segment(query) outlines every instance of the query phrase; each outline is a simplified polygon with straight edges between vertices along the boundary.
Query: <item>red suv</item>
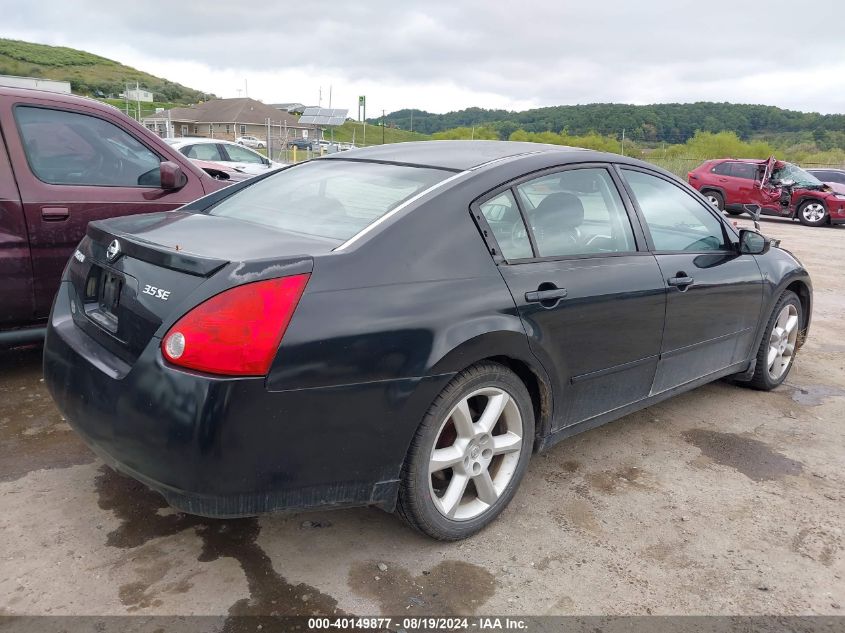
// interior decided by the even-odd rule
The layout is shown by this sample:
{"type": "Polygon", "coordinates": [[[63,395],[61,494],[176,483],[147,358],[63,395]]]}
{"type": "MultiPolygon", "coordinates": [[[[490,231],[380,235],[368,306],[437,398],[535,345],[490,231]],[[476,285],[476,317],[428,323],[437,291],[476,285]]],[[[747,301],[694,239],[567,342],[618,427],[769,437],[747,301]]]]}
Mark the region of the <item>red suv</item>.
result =
{"type": "Polygon", "coordinates": [[[46,322],[65,264],[84,235],[89,221],[116,216],[172,210],[231,183],[215,179],[148,130],[113,107],[90,99],[42,91],[0,87],[0,298],[0,348],[43,338],[46,322]]]}
{"type": "Polygon", "coordinates": [[[720,159],[707,161],[688,174],[688,182],[697,189],[715,206],[733,215],[744,213],[743,204],[755,204],[760,206],[762,214],[793,218],[808,226],[832,225],[845,223],[845,195],[838,193],[798,166],[771,157],[767,160],[739,159],[720,159]]]}

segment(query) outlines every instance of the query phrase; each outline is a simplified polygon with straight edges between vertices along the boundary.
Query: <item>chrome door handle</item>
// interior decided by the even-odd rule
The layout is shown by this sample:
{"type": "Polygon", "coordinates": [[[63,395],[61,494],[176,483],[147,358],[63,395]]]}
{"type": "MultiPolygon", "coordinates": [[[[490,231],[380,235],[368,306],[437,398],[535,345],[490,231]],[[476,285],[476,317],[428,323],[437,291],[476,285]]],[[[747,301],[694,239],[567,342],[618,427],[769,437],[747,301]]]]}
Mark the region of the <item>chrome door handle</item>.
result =
{"type": "Polygon", "coordinates": [[[525,295],[525,300],[528,302],[545,302],[558,300],[566,297],[568,293],[565,288],[554,288],[552,289],[548,289],[526,292],[525,295]]]}
{"type": "Polygon", "coordinates": [[[668,283],[671,286],[683,287],[691,285],[694,283],[694,278],[687,276],[678,276],[667,279],[668,283]]]}

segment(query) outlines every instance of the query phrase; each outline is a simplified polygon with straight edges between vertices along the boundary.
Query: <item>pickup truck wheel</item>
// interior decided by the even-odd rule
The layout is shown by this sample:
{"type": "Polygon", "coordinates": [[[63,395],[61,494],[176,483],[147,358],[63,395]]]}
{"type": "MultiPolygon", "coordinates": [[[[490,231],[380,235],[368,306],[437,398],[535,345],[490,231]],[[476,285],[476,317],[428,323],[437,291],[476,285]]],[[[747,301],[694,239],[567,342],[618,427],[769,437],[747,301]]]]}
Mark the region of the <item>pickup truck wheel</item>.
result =
{"type": "Polygon", "coordinates": [[[703,194],[709,203],[721,211],[725,211],[725,204],[723,196],[719,192],[715,191],[707,191],[703,194]]]}
{"type": "Polygon", "coordinates": [[[495,519],[511,500],[525,472],[532,452],[534,436],[534,417],[531,397],[519,377],[502,365],[485,361],[459,373],[435,400],[418,429],[403,467],[396,512],[412,527],[436,539],[451,541],[465,538],[477,532],[495,519]]]}
{"type": "Polygon", "coordinates": [[[815,200],[810,200],[801,204],[797,213],[798,218],[801,223],[808,226],[820,226],[827,222],[827,212],[823,203],[815,200]]]}

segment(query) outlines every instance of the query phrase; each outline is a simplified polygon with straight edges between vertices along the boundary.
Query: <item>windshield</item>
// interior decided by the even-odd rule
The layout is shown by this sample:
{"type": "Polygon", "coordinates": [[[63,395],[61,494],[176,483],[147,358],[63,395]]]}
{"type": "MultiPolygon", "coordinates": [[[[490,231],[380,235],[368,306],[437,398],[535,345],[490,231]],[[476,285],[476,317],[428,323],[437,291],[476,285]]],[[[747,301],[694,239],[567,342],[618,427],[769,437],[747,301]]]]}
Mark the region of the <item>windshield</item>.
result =
{"type": "Polygon", "coordinates": [[[209,215],[230,217],[297,233],[341,240],[347,240],[406,200],[448,177],[450,172],[436,169],[363,162],[324,159],[306,163],[281,171],[246,188],[225,199],[208,211],[209,215]]]}
{"type": "Polygon", "coordinates": [[[806,171],[795,165],[790,163],[786,163],[781,167],[775,168],[770,179],[773,181],[778,181],[791,180],[795,182],[796,186],[822,186],[822,183],[817,178],[806,171]]]}

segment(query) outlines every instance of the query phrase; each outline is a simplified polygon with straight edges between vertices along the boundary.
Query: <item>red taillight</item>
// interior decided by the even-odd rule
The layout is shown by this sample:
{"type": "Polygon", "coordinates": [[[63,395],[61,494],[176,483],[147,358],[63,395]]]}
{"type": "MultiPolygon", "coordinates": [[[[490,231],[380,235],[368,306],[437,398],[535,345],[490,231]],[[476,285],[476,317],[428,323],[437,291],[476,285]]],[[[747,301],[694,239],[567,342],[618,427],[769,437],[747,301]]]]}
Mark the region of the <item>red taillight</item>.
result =
{"type": "Polygon", "coordinates": [[[310,275],[301,274],[292,276],[250,283],[235,287],[210,298],[180,318],[170,329],[162,341],[161,348],[164,359],[176,365],[209,373],[229,375],[263,375],[267,373],[310,275]]]}

